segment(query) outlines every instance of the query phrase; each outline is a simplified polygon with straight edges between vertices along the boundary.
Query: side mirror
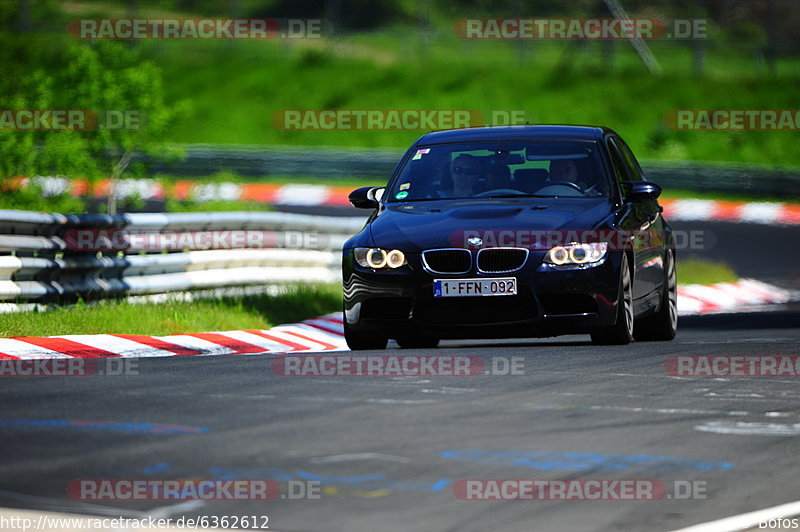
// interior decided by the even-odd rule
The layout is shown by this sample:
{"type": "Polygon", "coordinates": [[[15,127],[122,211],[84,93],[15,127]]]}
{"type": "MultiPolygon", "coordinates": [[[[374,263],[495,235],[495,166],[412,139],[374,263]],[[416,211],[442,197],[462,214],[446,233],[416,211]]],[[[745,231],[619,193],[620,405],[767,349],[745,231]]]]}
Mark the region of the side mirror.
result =
{"type": "Polygon", "coordinates": [[[377,208],[379,205],[379,201],[385,191],[385,187],[362,187],[353,191],[349,194],[348,199],[353,206],[357,208],[377,208]]]}
{"type": "Polygon", "coordinates": [[[655,200],[660,196],[662,189],[660,186],[654,183],[646,181],[625,181],[621,183],[625,200],[629,201],[650,200],[655,200]]]}

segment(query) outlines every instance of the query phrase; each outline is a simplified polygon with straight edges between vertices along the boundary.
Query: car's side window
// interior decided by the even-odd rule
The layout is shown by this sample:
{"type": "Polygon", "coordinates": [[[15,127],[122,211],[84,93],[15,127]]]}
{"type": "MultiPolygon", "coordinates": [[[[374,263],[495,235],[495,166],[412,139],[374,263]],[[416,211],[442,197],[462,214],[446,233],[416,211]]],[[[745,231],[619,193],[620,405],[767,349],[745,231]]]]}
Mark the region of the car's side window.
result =
{"type": "Polygon", "coordinates": [[[617,146],[613,139],[608,139],[607,144],[608,150],[617,182],[628,181],[632,179],[628,172],[629,171],[617,146]]]}
{"type": "Polygon", "coordinates": [[[635,157],[625,142],[620,138],[614,138],[613,141],[618,148],[621,154],[626,167],[630,175],[630,180],[643,181],[644,177],[642,174],[641,169],[635,157]]]}

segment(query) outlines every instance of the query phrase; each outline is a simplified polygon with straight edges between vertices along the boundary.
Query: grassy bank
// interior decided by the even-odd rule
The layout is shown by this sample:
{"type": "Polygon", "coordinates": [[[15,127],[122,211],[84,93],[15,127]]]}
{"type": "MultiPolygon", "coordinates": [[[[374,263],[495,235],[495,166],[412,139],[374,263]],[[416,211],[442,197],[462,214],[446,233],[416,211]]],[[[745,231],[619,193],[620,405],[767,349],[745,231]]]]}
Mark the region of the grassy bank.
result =
{"type": "Polygon", "coordinates": [[[135,334],[158,335],[240,329],[263,329],[280,324],[314,317],[341,309],[341,287],[325,285],[300,285],[281,295],[274,296],[264,295],[189,302],[171,302],[155,304],[132,304],[121,302],[107,302],[97,305],[81,305],[39,313],[0,314],[0,337],[19,336],[50,336],[68,334],[135,334]]]}
{"type": "MultiPolygon", "coordinates": [[[[414,26],[387,26],[373,32],[340,32],[320,38],[237,41],[189,40],[131,41],[162,70],[167,102],[188,102],[192,114],[166,133],[166,142],[313,146],[406,147],[424,130],[283,130],[272,118],[282,110],[327,109],[361,110],[368,109],[461,109],[481,111],[485,122],[491,122],[492,111],[524,111],[525,118],[532,123],[604,124],[621,132],[641,159],[726,161],[800,166],[800,151],[794,149],[800,139],[799,131],[674,131],[665,125],[665,116],[674,109],[795,109],[800,70],[800,59],[787,53],[778,57],[774,74],[754,52],[756,44],[735,47],[737,36],[712,33],[703,45],[705,57],[703,74],[694,74],[691,43],[665,40],[647,43],[664,72],[659,76],[649,74],[628,42],[466,41],[454,36],[452,24],[458,13],[439,15],[427,35],[420,35],[414,26]],[[607,46],[614,46],[613,65],[608,64],[607,46]]],[[[123,9],[109,2],[71,2],[53,5],[52,31],[24,37],[38,68],[55,72],[64,68],[63,51],[69,46],[86,46],[62,31],[67,21],[79,16],[119,16],[123,9]]],[[[198,14],[141,4],[140,16],[190,18],[198,14]]]]}
{"type": "Polygon", "coordinates": [[[679,256],[676,263],[678,283],[681,285],[696,284],[711,284],[723,282],[736,282],[739,278],[730,266],[722,262],[713,261],[692,255],[684,257],[679,256]]]}
{"type": "Polygon", "coordinates": [[[343,43],[321,43],[315,48],[274,43],[242,43],[235,55],[204,42],[188,55],[182,43],[162,43],[156,59],[171,82],[166,89],[172,99],[191,98],[195,116],[171,131],[171,141],[256,144],[406,147],[423,131],[281,130],[273,123],[273,115],[281,109],[475,109],[487,117],[493,110],[524,110],[527,119],[535,123],[602,124],[616,129],[627,139],[640,158],[655,159],[725,161],[790,165],[800,163],[800,153],[793,149],[800,137],[799,132],[735,132],[673,131],[664,125],[664,115],[672,109],[695,108],[705,109],[722,108],[752,109],[793,108],[799,75],[794,64],[783,77],[769,78],[747,68],[751,58],[730,58],[742,71],[712,72],[700,81],[685,68],[683,49],[661,48],[666,74],[657,78],[646,73],[629,50],[619,46],[617,70],[609,71],[587,60],[578,59],[579,68],[567,69],[558,67],[561,47],[544,43],[537,48],[536,61],[524,65],[513,60],[513,54],[493,55],[489,52],[509,43],[470,43],[470,53],[463,53],[464,43],[454,40],[436,40],[423,59],[404,56],[395,43],[379,37],[360,36],[357,49],[369,53],[345,55],[343,43]],[[208,64],[218,65],[213,70],[201,67],[208,64]]]}

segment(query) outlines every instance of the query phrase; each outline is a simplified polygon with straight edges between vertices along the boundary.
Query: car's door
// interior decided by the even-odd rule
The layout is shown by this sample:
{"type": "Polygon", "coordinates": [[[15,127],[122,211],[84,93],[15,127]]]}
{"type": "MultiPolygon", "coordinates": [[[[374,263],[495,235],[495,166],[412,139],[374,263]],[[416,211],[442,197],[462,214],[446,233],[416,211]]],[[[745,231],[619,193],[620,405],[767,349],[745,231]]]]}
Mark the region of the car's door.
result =
{"type": "MultiPolygon", "coordinates": [[[[621,228],[633,236],[634,264],[634,299],[641,299],[658,292],[663,279],[663,244],[664,238],[663,221],[660,216],[660,209],[656,200],[624,201],[622,216],[619,223],[621,228]]],[[[607,146],[618,182],[629,181],[644,181],[641,169],[631,151],[620,137],[611,135],[607,140],[607,146]]],[[[628,187],[620,183],[620,187],[624,198],[628,191],[628,187]]]]}

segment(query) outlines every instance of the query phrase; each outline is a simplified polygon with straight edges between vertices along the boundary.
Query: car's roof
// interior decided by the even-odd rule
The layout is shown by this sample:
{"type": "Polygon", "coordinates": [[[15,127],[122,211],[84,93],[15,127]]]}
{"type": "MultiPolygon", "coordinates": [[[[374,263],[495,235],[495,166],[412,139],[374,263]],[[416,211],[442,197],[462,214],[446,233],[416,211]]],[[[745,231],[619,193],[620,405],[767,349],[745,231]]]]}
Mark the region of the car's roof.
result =
{"type": "Polygon", "coordinates": [[[417,144],[444,143],[466,141],[501,140],[546,139],[563,140],[598,140],[602,138],[604,133],[614,133],[610,129],[598,126],[560,125],[521,125],[517,126],[502,126],[476,127],[429,132],[418,139],[417,144]]]}

